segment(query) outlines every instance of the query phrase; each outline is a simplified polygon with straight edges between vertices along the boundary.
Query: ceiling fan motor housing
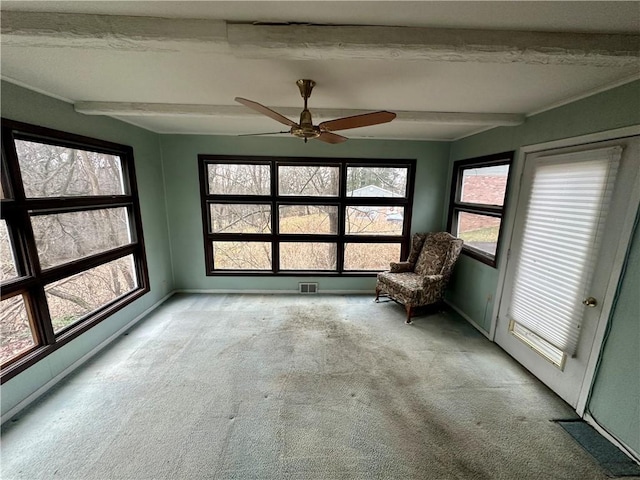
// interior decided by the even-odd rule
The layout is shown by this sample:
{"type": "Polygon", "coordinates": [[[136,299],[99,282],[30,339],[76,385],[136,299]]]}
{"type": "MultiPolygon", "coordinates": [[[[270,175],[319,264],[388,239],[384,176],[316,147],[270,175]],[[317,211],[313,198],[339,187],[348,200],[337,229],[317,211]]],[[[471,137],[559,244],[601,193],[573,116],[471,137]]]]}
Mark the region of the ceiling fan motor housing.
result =
{"type": "Polygon", "coordinates": [[[311,113],[306,107],[301,113],[300,118],[299,127],[292,127],[291,132],[294,135],[298,137],[307,139],[310,138],[316,138],[321,135],[321,131],[319,127],[313,125],[311,113]]]}

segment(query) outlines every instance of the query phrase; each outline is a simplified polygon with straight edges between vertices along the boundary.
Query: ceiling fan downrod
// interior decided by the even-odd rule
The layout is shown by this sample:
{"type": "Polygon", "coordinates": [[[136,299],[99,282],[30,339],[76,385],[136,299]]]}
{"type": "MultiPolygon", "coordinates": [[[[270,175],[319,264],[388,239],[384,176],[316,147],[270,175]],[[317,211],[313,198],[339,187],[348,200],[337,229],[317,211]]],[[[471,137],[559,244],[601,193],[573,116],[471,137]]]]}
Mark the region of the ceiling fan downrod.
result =
{"type": "Polygon", "coordinates": [[[304,108],[300,115],[299,126],[292,127],[291,133],[296,136],[304,139],[305,143],[307,142],[309,138],[316,138],[320,136],[321,132],[320,128],[313,125],[311,113],[308,109],[307,103],[313,88],[316,84],[315,81],[308,79],[299,79],[296,83],[304,100],[304,108]]]}

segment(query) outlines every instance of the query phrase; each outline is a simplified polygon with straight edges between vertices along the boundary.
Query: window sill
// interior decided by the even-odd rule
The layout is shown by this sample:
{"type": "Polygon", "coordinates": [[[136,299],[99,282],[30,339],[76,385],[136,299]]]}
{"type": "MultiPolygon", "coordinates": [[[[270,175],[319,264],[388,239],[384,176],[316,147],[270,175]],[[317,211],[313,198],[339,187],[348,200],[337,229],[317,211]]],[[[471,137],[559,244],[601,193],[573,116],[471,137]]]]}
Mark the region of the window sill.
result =
{"type": "Polygon", "coordinates": [[[493,268],[497,268],[497,261],[495,256],[482,252],[481,251],[468,246],[463,246],[462,253],[463,254],[472,258],[493,268]]]}
{"type": "Polygon", "coordinates": [[[224,271],[211,271],[207,272],[207,276],[239,276],[270,277],[310,277],[308,276],[318,277],[374,277],[382,271],[350,271],[346,272],[326,271],[282,271],[275,273],[270,271],[266,272],[262,271],[235,271],[228,270],[224,271]]]}

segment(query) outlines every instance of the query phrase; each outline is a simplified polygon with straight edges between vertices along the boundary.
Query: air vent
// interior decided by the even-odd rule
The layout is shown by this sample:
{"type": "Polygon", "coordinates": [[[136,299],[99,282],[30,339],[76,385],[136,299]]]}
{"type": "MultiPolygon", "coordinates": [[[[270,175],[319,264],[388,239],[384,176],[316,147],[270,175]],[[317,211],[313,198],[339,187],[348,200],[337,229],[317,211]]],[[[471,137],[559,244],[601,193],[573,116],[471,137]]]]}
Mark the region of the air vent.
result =
{"type": "Polygon", "coordinates": [[[316,294],[318,291],[318,283],[299,283],[299,293],[304,294],[316,294]]]}

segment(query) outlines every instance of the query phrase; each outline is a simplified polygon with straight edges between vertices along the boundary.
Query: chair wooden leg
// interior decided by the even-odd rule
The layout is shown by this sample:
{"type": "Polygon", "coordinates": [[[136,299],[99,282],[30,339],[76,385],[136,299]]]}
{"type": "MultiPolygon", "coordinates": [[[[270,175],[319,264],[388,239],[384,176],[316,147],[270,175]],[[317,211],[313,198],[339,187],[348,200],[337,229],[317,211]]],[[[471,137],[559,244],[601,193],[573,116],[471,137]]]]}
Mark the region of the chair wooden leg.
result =
{"type": "Polygon", "coordinates": [[[375,302],[378,303],[379,303],[380,287],[376,286],[375,292],[376,292],[375,302]]]}
{"type": "Polygon", "coordinates": [[[411,324],[411,317],[413,312],[413,308],[410,304],[406,304],[405,307],[407,314],[407,318],[405,322],[407,324],[411,324]]]}

